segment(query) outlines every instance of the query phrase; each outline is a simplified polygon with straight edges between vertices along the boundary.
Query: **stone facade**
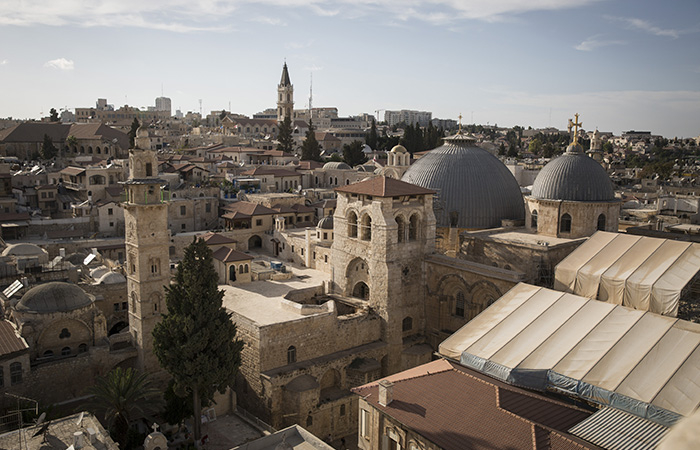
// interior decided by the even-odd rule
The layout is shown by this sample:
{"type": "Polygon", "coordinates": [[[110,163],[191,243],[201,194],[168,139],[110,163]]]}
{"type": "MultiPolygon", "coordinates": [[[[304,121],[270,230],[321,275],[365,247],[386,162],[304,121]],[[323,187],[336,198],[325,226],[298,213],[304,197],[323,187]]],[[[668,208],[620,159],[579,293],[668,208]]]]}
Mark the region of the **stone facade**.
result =
{"type": "Polygon", "coordinates": [[[617,232],[618,228],[620,209],[620,201],[602,202],[589,202],[537,199],[529,196],[526,200],[526,218],[525,222],[527,229],[534,231],[545,236],[568,238],[573,239],[587,237],[600,230],[604,231],[617,232]]]}

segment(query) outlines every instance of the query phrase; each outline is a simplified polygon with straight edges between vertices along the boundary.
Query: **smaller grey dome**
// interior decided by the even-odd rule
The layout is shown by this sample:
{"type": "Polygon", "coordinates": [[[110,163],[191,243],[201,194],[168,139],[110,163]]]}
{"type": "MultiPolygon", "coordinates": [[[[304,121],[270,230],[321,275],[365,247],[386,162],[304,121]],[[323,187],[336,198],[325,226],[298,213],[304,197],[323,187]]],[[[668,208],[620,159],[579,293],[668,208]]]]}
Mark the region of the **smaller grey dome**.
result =
{"type": "Polygon", "coordinates": [[[93,298],[82,290],[80,287],[74,284],[62,282],[50,282],[33,287],[24,294],[15,308],[19,311],[42,313],[66,312],[82,308],[93,304],[93,298]]]}
{"type": "Polygon", "coordinates": [[[324,163],[323,169],[342,170],[350,170],[351,168],[349,165],[343,162],[329,162],[325,164],[324,163]]]}
{"type": "Polygon", "coordinates": [[[331,216],[326,216],[319,221],[317,225],[317,228],[322,229],[328,229],[332,230],[333,228],[333,217],[331,216]]]}
{"type": "Polygon", "coordinates": [[[124,283],[128,280],[122,274],[115,272],[106,272],[97,280],[96,284],[115,284],[124,283]]]}
{"type": "Polygon", "coordinates": [[[27,243],[9,244],[2,252],[2,256],[38,256],[45,255],[48,253],[43,249],[35,244],[27,243]]]}
{"type": "Polygon", "coordinates": [[[586,155],[578,144],[570,144],[565,153],[549,162],[540,172],[533,183],[532,192],[532,197],[538,199],[593,202],[607,202],[615,200],[614,190],[610,179],[605,170],[598,162],[586,155]]]}

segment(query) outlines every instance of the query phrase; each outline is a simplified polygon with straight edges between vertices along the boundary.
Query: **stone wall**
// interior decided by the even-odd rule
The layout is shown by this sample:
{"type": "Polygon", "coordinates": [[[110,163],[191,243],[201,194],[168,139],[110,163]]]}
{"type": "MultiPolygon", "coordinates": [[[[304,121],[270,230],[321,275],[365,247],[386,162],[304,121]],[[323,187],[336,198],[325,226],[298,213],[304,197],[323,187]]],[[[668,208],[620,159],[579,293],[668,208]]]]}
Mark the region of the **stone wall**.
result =
{"type": "Polygon", "coordinates": [[[604,202],[584,202],[544,200],[526,197],[526,216],[525,221],[527,229],[533,229],[532,212],[537,211],[536,229],[538,233],[548,236],[568,238],[572,239],[591,236],[598,230],[598,217],[603,214],[606,220],[604,231],[617,232],[619,223],[620,207],[620,201],[604,202]],[[565,214],[569,214],[571,218],[571,232],[561,232],[560,227],[560,218],[565,214]]]}

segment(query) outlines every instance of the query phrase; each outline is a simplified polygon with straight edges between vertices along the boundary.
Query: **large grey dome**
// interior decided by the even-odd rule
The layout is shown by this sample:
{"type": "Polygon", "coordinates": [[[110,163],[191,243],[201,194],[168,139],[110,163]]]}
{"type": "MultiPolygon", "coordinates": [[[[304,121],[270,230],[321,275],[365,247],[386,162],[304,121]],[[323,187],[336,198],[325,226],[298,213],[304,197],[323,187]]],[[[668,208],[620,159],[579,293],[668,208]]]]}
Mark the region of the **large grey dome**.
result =
{"type": "Polygon", "coordinates": [[[24,294],[15,308],[19,311],[42,313],[66,312],[89,306],[94,300],[78,286],[74,284],[62,282],[50,282],[33,287],[24,294]]]}
{"type": "Polygon", "coordinates": [[[534,181],[531,196],[537,199],[597,202],[615,201],[613,186],[610,179],[606,172],[598,162],[586,155],[578,144],[571,144],[564,154],[549,162],[540,172],[534,181]]]}
{"type": "Polygon", "coordinates": [[[504,164],[484,149],[477,147],[473,138],[459,134],[446,139],[443,145],[429,152],[416,161],[403,176],[401,180],[437,191],[434,205],[437,227],[480,228],[500,227],[502,219],[524,219],[524,203],[518,183],[504,164]]]}

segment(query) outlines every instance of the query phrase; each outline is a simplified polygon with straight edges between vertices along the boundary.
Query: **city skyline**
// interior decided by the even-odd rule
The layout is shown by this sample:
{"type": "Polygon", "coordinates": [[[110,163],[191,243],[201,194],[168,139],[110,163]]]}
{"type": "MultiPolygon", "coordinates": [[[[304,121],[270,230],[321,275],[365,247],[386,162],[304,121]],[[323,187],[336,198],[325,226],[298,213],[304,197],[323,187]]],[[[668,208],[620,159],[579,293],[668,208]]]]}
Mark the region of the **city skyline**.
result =
{"type": "Polygon", "coordinates": [[[0,117],[35,118],[48,115],[49,109],[91,107],[99,97],[114,105],[149,106],[161,94],[172,99],[173,110],[198,111],[200,98],[204,112],[225,109],[248,115],[276,106],[276,88],[284,61],[288,63],[295,94],[295,109],[307,107],[310,77],[313,72],[313,106],[336,106],[342,116],[387,110],[408,109],[431,111],[434,117],[456,119],[461,112],[464,123],[566,128],[567,119],[580,112],[584,128],[620,133],[634,128],[670,137],[694,137],[700,134],[697,117],[700,113],[700,52],[696,43],[700,27],[700,4],[692,1],[650,2],[583,0],[501,1],[358,1],[294,0],[175,2],[88,2],[77,0],[67,4],[1,1],[0,38],[11,44],[0,50],[0,79],[4,87],[0,117]]]}

